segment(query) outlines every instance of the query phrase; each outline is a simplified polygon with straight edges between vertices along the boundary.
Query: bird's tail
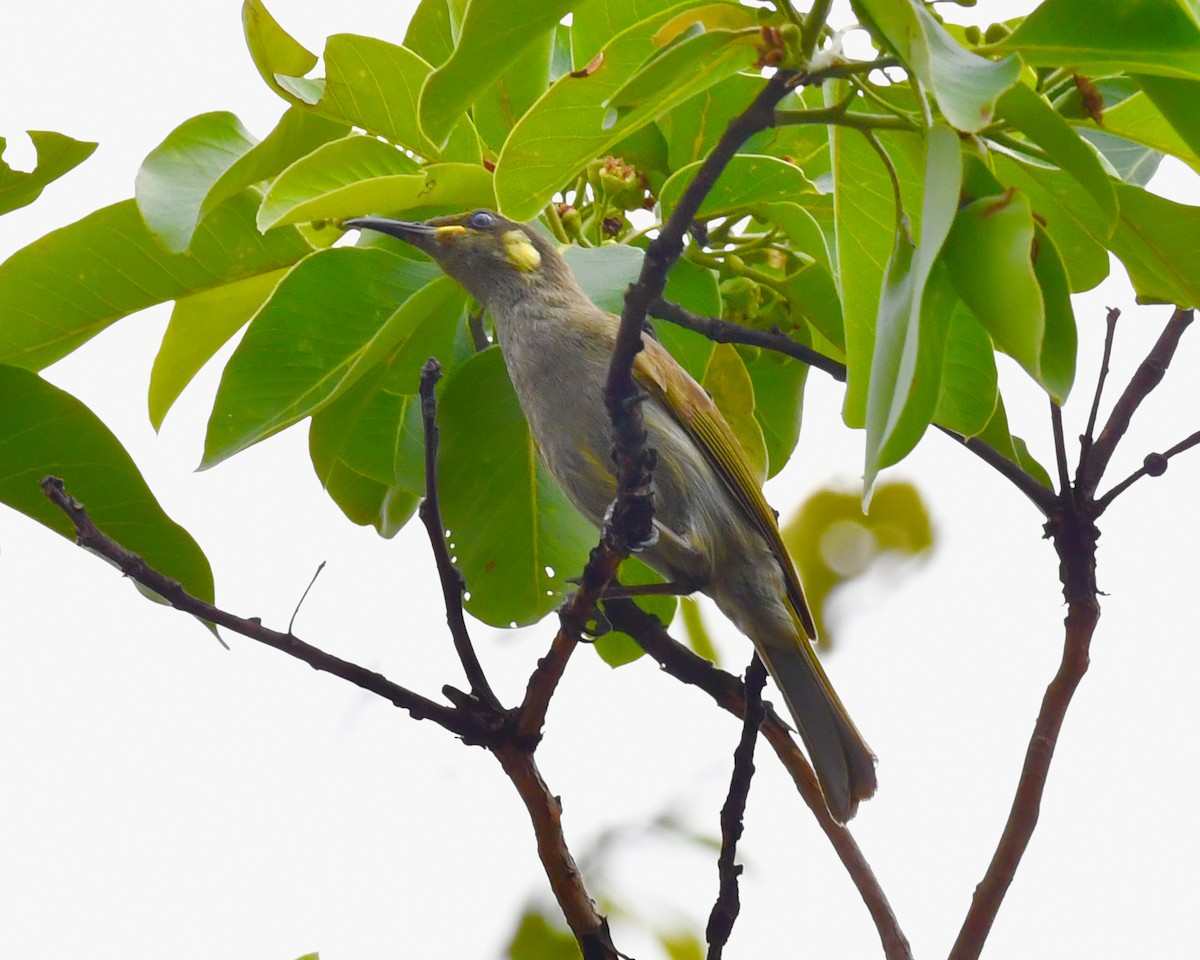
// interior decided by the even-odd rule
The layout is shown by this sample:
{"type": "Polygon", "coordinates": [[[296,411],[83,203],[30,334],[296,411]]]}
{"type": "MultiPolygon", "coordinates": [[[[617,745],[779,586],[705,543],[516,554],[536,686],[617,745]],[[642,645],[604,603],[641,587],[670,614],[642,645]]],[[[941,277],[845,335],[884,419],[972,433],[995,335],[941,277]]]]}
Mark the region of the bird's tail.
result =
{"type": "Polygon", "coordinates": [[[870,798],[876,791],[875,756],[857,730],[829,681],[797,618],[790,636],[781,636],[783,624],[772,618],[772,628],[755,630],[753,638],[759,654],[782,693],[809,755],[830,812],[841,824],[853,817],[859,801],[870,798]]]}

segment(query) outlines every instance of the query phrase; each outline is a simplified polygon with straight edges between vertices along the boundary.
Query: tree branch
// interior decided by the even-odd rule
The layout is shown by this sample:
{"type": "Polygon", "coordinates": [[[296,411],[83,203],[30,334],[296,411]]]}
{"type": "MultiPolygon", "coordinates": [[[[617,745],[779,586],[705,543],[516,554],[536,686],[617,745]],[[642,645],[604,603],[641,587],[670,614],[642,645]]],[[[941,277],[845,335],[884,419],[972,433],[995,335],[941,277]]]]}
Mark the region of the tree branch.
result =
{"type": "Polygon", "coordinates": [[[736,849],[744,828],[743,820],[754,769],[753,754],[759,730],[766,715],[762,695],[766,677],[765,667],[756,652],[747,668],[744,686],[744,708],[742,732],[734,754],[730,787],[720,815],[722,842],[718,859],[719,893],[712,909],[706,929],[706,938],[709,945],[708,960],[720,960],[740,910],[738,882],[743,867],[735,863],[736,849]]]}
{"type": "Polygon", "coordinates": [[[159,595],[174,608],[279,650],[319,670],[341,678],[407,711],[417,720],[428,719],[463,738],[469,744],[487,744],[491,739],[491,732],[462,712],[430,700],[356,664],[341,659],[302,641],[290,633],[282,633],[263,626],[259,620],[238,617],[190,594],[177,582],[151,567],[141,558],[102,532],[93,522],[82,505],[67,493],[62,480],[55,477],[47,477],[40,482],[43,492],[73,523],[79,545],[109,560],[126,576],[159,595]]]}
{"type": "Polygon", "coordinates": [[[441,368],[436,358],[429,358],[422,367],[419,390],[422,406],[425,464],[425,495],[418,512],[428,534],[442,588],[447,621],[455,649],[470,684],[472,694],[495,711],[502,712],[503,708],[492,690],[476,654],[464,619],[463,602],[465,586],[461,573],[453,564],[446,543],[445,527],[441,518],[437,476],[437,457],[439,442],[439,430],[436,423],[436,403],[433,390],[441,376],[441,368]]]}
{"type": "Polygon", "coordinates": [[[1101,364],[1085,431],[1081,439],[1080,467],[1086,461],[1095,435],[1095,427],[1103,391],[1109,372],[1109,367],[1115,336],[1116,323],[1120,316],[1120,309],[1110,307],[1106,316],[1106,331],[1101,364]]]}
{"type": "Polygon", "coordinates": [[[1184,332],[1194,319],[1194,311],[1177,308],[1154,345],[1133,376],[1112,410],[1104,427],[1080,465],[1077,484],[1082,495],[1089,498],[1093,496],[1116,447],[1128,428],[1133,415],[1153,389],[1161,382],[1184,332]]]}
{"type": "Polygon", "coordinates": [[[953,431],[939,425],[935,425],[944,434],[955,440],[982,460],[1011,482],[1048,518],[1057,508],[1058,501],[1054,491],[1046,487],[1016,463],[1003,455],[978,437],[965,438],[953,431]]]}
{"type": "Polygon", "coordinates": [[[1099,606],[1094,594],[1069,604],[1065,625],[1065,641],[1062,659],[1058,671],[1046,690],[1032,736],[1029,743],[1018,786],[1002,836],[983,879],[976,888],[971,905],[948,960],[973,960],[979,956],[1037,823],[1049,768],[1067,708],[1077,687],[1088,667],[1090,642],[1099,618],[1099,606]]]}
{"type": "Polygon", "coordinates": [[[1170,459],[1188,449],[1200,444],[1200,430],[1162,453],[1151,453],[1146,456],[1142,466],[1136,471],[1117,484],[1105,494],[1095,500],[1093,512],[1097,518],[1106,510],[1113,500],[1139,479],[1145,476],[1157,477],[1165,473],[1170,459]]]}
{"type": "MultiPolygon", "coordinates": [[[[863,900],[878,931],[886,960],[912,960],[911,950],[883,890],[849,830],[832,819],[812,769],[787,726],[772,709],[767,708],[762,733],[791,777],[798,792],[831,844],[863,900]]],[[[721,670],[673,639],[656,617],[644,611],[630,599],[605,601],[605,611],[613,625],[633,638],[665,671],[678,680],[703,690],[723,709],[738,717],[745,717],[744,685],[737,678],[721,670]]]]}

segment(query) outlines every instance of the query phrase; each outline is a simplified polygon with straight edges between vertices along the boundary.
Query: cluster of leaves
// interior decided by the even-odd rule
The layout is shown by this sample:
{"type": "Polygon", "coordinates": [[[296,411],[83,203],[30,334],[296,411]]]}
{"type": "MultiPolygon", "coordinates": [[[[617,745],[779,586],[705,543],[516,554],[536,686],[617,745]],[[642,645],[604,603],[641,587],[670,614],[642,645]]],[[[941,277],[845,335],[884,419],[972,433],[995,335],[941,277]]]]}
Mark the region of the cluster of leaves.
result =
{"type": "MultiPolygon", "coordinates": [[[[853,5],[879,56],[862,65],[841,57],[838,36],[781,2],[774,11],[725,0],[422,0],[401,44],[349,34],[329,37],[321,61],[286,33],[259,0],[244,2],[246,43],[263,79],[288,105],[275,129],[258,141],[228,112],[185,120],[143,162],[134,197],[42,238],[0,265],[0,385],[35,396],[47,389],[31,372],[61,358],[117,319],[160,301],[175,307],[152,372],[148,407],[156,427],[200,367],[246,325],[218,388],[204,445],[208,467],[307,417],[312,462],[327,491],[349,518],[391,536],[411,517],[423,489],[417,392],[419,364],[436,355],[447,372],[441,406],[443,508],[476,617],[498,624],[534,622],[556,605],[562,577],[578,570],[595,537],[539,466],[502,364],[465,294],[412,251],[383,236],[337,246],[340,219],[374,212],[413,219],[483,206],[541,223],[560,240],[590,296],[613,310],[639,267],[646,219],[669,215],[704,155],[761,87],[764,64],[814,79],[781,104],[776,127],[746,142],[701,208],[695,241],[671,276],[666,296],[694,312],[780,330],[847,365],[846,423],[866,429],[865,480],[906,456],[931,423],[984,441],[1041,479],[1046,475],[1009,431],[997,388],[995,351],[1010,355],[1057,401],[1071,390],[1077,333],[1069,294],[1093,288],[1108,273],[1110,250],[1126,265],[1141,299],[1193,306],[1200,298],[1195,262],[1200,213],[1142,189],[1163,152],[1200,169],[1200,14],[1189,0],[1143,0],[1139,5],[1049,0],[1026,19],[979,32],[945,25],[919,0],[858,0],[853,5]]],[[[769,352],[713,343],[689,331],[660,324],[657,334],[713,395],[764,478],[780,470],[797,442],[806,366],[769,352]]],[[[5,408],[0,498],[53,523],[16,481],[59,461],[49,428],[31,431],[5,408]]],[[[147,533],[128,544],[202,594],[208,566],[166,517],[124,517],[147,533]]],[[[87,467],[69,480],[100,520],[115,491],[88,487],[87,467]]],[[[45,423],[69,415],[70,399],[57,395],[45,423]]],[[[47,160],[45,180],[66,169],[47,160]]]]}

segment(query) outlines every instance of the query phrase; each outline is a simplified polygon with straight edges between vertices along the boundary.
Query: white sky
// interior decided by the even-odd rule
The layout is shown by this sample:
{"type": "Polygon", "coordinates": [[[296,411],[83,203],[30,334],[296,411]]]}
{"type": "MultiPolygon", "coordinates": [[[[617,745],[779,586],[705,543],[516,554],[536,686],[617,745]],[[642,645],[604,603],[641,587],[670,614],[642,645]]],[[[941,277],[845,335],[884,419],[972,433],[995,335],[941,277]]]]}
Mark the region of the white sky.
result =
{"type": "MultiPolygon", "coordinates": [[[[494,761],[343,683],[234,636],[229,654],[186,617],[145,602],[107,566],[11,511],[0,511],[0,609],[5,655],[0,687],[0,952],[27,960],[62,957],[287,960],[318,949],[325,960],[394,956],[497,957],[526,899],[547,896],[524,813],[494,761]]],[[[929,501],[938,531],[937,554],[916,572],[876,580],[842,598],[843,642],[828,664],[839,690],[880,758],[880,791],[853,825],[919,957],[947,951],[1004,820],[1041,693],[1057,665],[1063,616],[1054,556],[1024,498],[948,440],[932,434],[893,475],[915,480],[929,501]]],[[[1200,468],[1194,453],[1121,499],[1104,519],[1099,581],[1107,592],[1092,665],[1066,722],[1038,830],[992,935],[990,957],[1184,956],[1197,894],[1192,743],[1200,644],[1192,605],[1198,529],[1191,498],[1200,468]]],[[[121,436],[169,512],[196,535],[214,564],[222,606],[282,628],[320,560],[329,564],[296,622],[299,636],[431,695],[458,678],[420,525],[387,542],[346,523],[315,482],[298,427],[205,474],[193,473],[218,369],[208,367],[155,438],[144,410],[149,367],[169,311],[161,307],[121,322],[47,375],[85,400],[121,436]]],[[[242,43],[237,3],[68,2],[6,5],[0,20],[0,135],[44,128],[102,142],[95,156],[30,207],[0,222],[0,256],[102,205],[130,196],[139,159],[182,119],[228,108],[261,137],[283,108],[258,78],[242,43]]],[[[586,649],[577,655],[552,709],[539,763],[564,802],[567,837],[580,855],[606,830],[671,812],[694,830],[714,835],[737,725],[644,662],[613,673],[586,649]]],[[[729,956],[877,957],[876,934],[852,887],[804,807],[764,751],[747,821],[743,907],[729,956]]],[[[712,856],[656,836],[623,844],[606,863],[610,891],[661,926],[703,924],[716,886],[712,856]]],[[[785,512],[818,485],[856,482],[863,437],[838,426],[839,390],[814,373],[799,456],[767,492],[785,512]]],[[[1066,432],[1080,433],[1095,375],[1106,304],[1124,308],[1110,384],[1118,390],[1165,322],[1166,310],[1135,308],[1128,287],[1113,281],[1078,300],[1082,359],[1066,432]]],[[[1200,346],[1193,331],[1113,463],[1113,481],[1197,428],[1200,346]]],[[[335,31],[401,39],[409,6],[381,0],[274,0],[272,12],[313,50],[335,31]]],[[[550,623],[516,634],[476,627],[476,644],[503,698],[513,702],[553,632],[550,623]]],[[[1015,428],[1051,463],[1045,401],[1011,368],[1004,379],[1015,428]]],[[[1174,166],[1155,189],[1200,203],[1196,178],[1174,166]]],[[[617,925],[617,945],[643,960],[656,954],[637,930],[617,925]]],[[[749,647],[732,631],[721,638],[727,666],[740,671],[749,647]]],[[[977,8],[985,21],[1019,12],[1029,5],[994,2],[977,8]]]]}

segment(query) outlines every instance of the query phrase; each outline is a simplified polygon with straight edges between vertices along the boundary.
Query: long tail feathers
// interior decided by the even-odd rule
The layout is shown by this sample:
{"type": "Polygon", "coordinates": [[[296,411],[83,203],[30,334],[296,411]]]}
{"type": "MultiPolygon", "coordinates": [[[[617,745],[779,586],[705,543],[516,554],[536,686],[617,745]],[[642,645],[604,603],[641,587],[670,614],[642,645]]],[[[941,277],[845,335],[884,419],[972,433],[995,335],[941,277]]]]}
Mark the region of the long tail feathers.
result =
{"type": "Polygon", "coordinates": [[[781,690],[808,752],[831,814],[843,824],[854,816],[859,802],[872,796],[876,790],[875,757],[855,727],[834,693],[813,651],[800,646],[809,642],[801,636],[797,642],[791,638],[784,643],[761,640],[756,645],[770,673],[781,690]]]}

